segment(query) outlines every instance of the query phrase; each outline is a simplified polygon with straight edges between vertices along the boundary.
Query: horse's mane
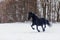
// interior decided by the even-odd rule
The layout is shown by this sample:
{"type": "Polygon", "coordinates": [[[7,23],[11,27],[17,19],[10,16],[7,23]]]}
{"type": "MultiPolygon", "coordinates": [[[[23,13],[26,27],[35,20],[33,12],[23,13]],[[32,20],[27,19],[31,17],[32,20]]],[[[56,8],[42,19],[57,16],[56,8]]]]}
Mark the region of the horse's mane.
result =
{"type": "Polygon", "coordinates": [[[38,16],[33,13],[32,13],[34,17],[35,17],[39,19],[38,16]]]}
{"type": "Polygon", "coordinates": [[[29,12],[29,16],[30,14],[33,20],[37,19],[41,19],[39,18],[38,17],[35,13],[31,12],[29,12]]]}

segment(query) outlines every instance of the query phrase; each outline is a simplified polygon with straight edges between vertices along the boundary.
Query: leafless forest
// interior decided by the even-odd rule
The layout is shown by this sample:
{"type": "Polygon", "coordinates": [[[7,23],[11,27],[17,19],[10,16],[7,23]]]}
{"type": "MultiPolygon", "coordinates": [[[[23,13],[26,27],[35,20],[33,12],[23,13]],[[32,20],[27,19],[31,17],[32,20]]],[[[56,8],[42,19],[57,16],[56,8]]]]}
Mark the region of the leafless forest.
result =
{"type": "Polygon", "coordinates": [[[0,2],[0,23],[4,23],[13,22],[23,22],[28,21],[27,17],[28,19],[28,12],[31,11],[35,13],[39,18],[43,17],[47,19],[52,22],[60,22],[60,1],[58,0],[4,0],[0,2]]]}

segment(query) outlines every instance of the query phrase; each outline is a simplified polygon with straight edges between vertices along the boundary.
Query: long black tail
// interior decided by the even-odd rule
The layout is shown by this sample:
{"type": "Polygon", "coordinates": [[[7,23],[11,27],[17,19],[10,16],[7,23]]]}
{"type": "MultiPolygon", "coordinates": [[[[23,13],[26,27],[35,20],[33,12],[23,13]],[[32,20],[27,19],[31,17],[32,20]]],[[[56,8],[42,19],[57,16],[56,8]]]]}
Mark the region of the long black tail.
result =
{"type": "Polygon", "coordinates": [[[47,25],[50,26],[52,25],[50,23],[47,19],[46,21],[47,25]]]}

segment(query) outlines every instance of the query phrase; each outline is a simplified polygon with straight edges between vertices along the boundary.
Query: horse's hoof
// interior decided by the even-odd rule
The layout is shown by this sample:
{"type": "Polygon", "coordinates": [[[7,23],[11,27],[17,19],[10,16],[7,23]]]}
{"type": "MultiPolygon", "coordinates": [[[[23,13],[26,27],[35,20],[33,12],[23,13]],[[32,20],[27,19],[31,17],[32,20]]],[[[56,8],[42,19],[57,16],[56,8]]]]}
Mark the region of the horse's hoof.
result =
{"type": "Polygon", "coordinates": [[[38,32],[40,32],[39,29],[38,32]]]}
{"type": "Polygon", "coordinates": [[[45,30],[46,29],[43,29],[43,33],[45,30]]]}
{"type": "Polygon", "coordinates": [[[44,30],[43,32],[45,32],[44,30]]]}
{"type": "Polygon", "coordinates": [[[35,30],[35,28],[31,28],[34,30],[35,30]]]}

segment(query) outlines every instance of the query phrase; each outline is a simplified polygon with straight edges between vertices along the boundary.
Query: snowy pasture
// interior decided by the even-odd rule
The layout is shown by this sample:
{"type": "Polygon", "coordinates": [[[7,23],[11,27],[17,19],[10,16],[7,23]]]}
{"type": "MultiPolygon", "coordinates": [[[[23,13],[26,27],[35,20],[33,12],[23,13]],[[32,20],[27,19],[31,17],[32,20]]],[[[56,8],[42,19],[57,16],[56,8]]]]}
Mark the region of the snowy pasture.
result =
{"type": "MultiPolygon", "coordinates": [[[[39,30],[41,30],[41,32],[37,32],[36,30],[32,30],[33,29],[29,26],[31,26],[31,22],[27,22],[23,23],[19,22],[21,23],[16,22],[18,23],[1,23],[0,26],[0,40],[60,40],[60,23],[52,23],[52,27],[49,28],[48,25],[45,32],[42,32],[41,26],[40,28],[39,26],[39,30]]],[[[33,27],[36,29],[35,26],[33,27]]]]}

